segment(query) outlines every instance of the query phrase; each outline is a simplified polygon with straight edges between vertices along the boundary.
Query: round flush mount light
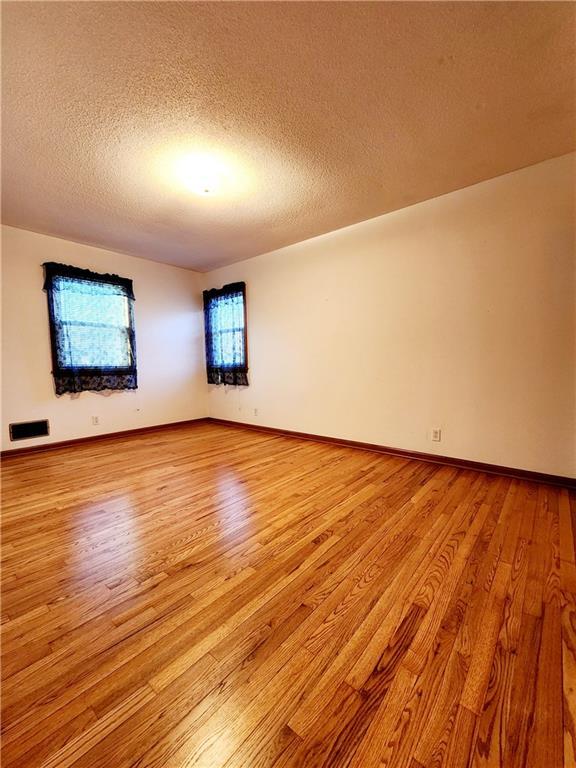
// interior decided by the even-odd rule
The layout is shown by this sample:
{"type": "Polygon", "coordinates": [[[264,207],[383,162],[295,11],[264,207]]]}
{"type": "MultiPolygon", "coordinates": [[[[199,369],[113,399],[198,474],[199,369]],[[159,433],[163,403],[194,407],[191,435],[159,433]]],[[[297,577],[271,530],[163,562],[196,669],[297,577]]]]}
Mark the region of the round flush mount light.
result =
{"type": "Polygon", "coordinates": [[[215,155],[205,152],[198,152],[184,155],[176,160],[176,173],[183,186],[196,194],[203,196],[215,195],[224,191],[229,184],[230,171],[222,159],[215,155]]]}
{"type": "Polygon", "coordinates": [[[251,165],[245,158],[222,148],[206,146],[186,147],[181,145],[159,148],[154,154],[154,165],[156,178],[166,187],[190,197],[205,198],[207,203],[211,201],[209,206],[236,201],[253,195],[255,187],[255,180],[251,165]]]}

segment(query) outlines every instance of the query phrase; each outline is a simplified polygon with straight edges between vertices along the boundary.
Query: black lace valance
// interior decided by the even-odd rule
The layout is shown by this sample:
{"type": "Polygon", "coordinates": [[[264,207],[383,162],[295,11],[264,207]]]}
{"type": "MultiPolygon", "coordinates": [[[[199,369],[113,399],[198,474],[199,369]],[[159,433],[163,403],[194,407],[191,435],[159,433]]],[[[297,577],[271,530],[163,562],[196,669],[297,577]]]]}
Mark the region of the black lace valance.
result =
{"type": "Polygon", "coordinates": [[[84,269],[52,262],[44,264],[45,275],[44,288],[47,292],[54,380],[56,395],[92,391],[137,389],[136,355],[133,310],[134,293],[131,280],[111,274],[100,274],[84,269]]]}
{"type": "Polygon", "coordinates": [[[52,262],[47,262],[43,264],[45,277],[44,288],[46,290],[52,287],[54,277],[64,277],[113,285],[122,289],[123,295],[134,301],[133,284],[132,280],[114,274],[102,273],[96,273],[90,270],[52,262]]]}

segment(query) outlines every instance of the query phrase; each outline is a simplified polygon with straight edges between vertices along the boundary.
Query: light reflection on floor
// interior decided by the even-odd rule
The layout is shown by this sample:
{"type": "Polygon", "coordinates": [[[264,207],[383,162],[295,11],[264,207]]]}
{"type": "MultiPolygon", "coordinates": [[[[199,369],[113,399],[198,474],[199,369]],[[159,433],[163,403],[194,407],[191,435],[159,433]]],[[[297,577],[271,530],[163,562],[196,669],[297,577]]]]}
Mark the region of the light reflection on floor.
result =
{"type": "Polygon", "coordinates": [[[236,534],[239,526],[248,526],[248,530],[252,530],[253,524],[253,505],[244,484],[234,469],[223,469],[218,471],[215,483],[214,506],[221,524],[220,531],[223,543],[236,534]]]}
{"type": "Polygon", "coordinates": [[[139,518],[131,493],[126,493],[112,498],[86,503],[75,512],[72,522],[73,533],[70,557],[71,574],[76,580],[89,579],[98,581],[132,577],[135,572],[141,537],[137,522],[139,518]]]}

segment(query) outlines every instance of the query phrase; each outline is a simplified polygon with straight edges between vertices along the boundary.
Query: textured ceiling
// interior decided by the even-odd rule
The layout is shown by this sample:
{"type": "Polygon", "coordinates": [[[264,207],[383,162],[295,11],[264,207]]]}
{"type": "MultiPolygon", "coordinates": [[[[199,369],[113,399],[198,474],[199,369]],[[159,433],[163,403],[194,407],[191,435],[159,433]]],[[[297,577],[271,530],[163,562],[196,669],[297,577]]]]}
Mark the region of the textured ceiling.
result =
{"type": "Polygon", "coordinates": [[[325,3],[3,2],[3,211],[4,223],[204,271],[400,208],[573,150],[575,134],[575,4],[562,2],[325,3]],[[175,157],[199,150],[222,154],[230,164],[236,185],[225,194],[201,198],[187,190],[171,174],[175,157]]]}

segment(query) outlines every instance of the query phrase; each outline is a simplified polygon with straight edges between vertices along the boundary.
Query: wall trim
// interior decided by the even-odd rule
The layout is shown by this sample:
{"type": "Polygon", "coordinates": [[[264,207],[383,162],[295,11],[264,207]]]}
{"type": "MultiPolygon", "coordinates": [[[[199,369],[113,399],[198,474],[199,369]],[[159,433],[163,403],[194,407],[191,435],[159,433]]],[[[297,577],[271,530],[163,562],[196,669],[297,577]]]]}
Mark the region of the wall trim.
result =
{"type": "Polygon", "coordinates": [[[208,422],[234,427],[246,428],[257,431],[284,436],[296,437],[317,442],[327,443],[369,451],[442,465],[500,475],[517,479],[549,484],[576,489],[576,478],[573,478],[475,461],[397,448],[334,437],[329,437],[279,428],[263,426],[212,417],[207,417],[208,422]]]}
{"type": "Polygon", "coordinates": [[[2,451],[0,455],[3,460],[15,456],[53,450],[78,444],[87,443],[118,437],[148,433],[171,428],[210,423],[256,431],[275,435],[292,437],[380,453],[388,455],[470,470],[505,476],[517,479],[549,484],[576,489],[576,478],[549,474],[458,458],[438,455],[334,437],[325,436],[291,430],[211,417],[197,417],[199,418],[95,435],[62,441],[23,447],[2,451]]]}
{"type": "Polygon", "coordinates": [[[21,447],[10,450],[4,450],[0,452],[0,457],[4,460],[12,456],[19,456],[26,454],[48,451],[54,449],[62,448],[84,443],[95,442],[106,439],[147,433],[182,426],[189,426],[193,424],[207,423],[211,420],[207,417],[198,417],[198,418],[150,426],[99,434],[56,442],[49,442],[36,445],[21,447]]]}

